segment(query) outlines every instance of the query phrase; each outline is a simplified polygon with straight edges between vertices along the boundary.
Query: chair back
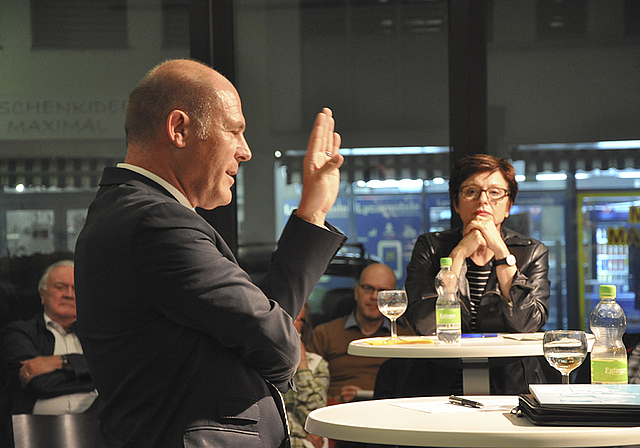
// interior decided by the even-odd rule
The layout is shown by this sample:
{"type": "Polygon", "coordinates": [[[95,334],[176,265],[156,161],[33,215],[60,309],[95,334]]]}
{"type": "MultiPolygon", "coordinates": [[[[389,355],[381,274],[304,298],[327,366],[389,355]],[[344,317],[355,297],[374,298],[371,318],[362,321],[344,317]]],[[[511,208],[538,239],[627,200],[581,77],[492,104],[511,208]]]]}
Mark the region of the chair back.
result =
{"type": "Polygon", "coordinates": [[[44,415],[24,414],[12,415],[14,443],[15,448],[99,448],[103,446],[100,441],[99,432],[99,422],[96,416],[92,414],[83,414],[44,415]]]}
{"type": "Polygon", "coordinates": [[[349,288],[339,288],[328,290],[324,295],[321,303],[322,315],[312,315],[312,323],[314,327],[322,323],[328,322],[339,317],[349,314],[354,309],[356,304],[354,298],[354,287],[349,288]]]}

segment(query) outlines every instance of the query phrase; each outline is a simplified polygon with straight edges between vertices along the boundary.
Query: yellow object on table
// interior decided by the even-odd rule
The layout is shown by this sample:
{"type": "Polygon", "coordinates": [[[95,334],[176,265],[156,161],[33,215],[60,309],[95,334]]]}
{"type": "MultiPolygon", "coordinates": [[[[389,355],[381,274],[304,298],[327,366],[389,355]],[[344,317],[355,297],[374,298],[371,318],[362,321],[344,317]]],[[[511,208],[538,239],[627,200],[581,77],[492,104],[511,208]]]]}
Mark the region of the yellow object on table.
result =
{"type": "Polygon", "coordinates": [[[388,338],[377,338],[367,339],[365,342],[370,345],[389,345],[412,344],[430,344],[434,343],[434,338],[432,337],[408,336],[404,336],[393,341],[388,338]]]}

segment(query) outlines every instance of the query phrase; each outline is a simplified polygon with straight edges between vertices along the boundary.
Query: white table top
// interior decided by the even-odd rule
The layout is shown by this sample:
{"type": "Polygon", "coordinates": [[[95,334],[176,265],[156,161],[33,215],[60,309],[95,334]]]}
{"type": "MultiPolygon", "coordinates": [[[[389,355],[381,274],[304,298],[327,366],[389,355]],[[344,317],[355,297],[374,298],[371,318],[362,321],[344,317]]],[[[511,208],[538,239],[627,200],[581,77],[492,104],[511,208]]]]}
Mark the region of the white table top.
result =
{"type": "MultiPolygon", "coordinates": [[[[348,354],[371,357],[417,358],[482,358],[505,357],[537,356],[543,355],[542,342],[543,331],[538,333],[518,334],[512,334],[494,337],[476,338],[461,338],[459,345],[441,343],[435,336],[422,337],[416,336],[401,336],[401,338],[412,343],[398,344],[381,344],[386,338],[369,338],[352,341],[348,348],[348,354]]],[[[589,350],[594,342],[593,335],[588,334],[589,350]]]]}
{"type": "Polygon", "coordinates": [[[486,405],[484,410],[468,408],[447,404],[448,397],[431,397],[365,401],[324,407],[310,413],[305,426],[308,432],[334,439],[370,443],[413,446],[523,448],[564,447],[594,447],[636,445],[640,443],[640,427],[599,427],[535,426],[527,419],[510,414],[510,409],[517,404],[517,396],[468,396],[486,405]],[[425,409],[433,411],[428,413],[425,409]]]}

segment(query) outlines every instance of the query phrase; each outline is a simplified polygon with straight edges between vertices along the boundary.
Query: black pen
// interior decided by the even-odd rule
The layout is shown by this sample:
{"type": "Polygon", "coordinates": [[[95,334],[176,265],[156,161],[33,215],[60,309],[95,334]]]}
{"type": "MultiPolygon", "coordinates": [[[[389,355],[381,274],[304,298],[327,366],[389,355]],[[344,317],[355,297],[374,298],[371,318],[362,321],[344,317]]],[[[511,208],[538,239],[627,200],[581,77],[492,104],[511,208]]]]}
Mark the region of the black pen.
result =
{"type": "Polygon", "coordinates": [[[462,406],[476,408],[483,408],[484,406],[482,403],[453,395],[450,395],[449,400],[450,403],[462,406]]]}

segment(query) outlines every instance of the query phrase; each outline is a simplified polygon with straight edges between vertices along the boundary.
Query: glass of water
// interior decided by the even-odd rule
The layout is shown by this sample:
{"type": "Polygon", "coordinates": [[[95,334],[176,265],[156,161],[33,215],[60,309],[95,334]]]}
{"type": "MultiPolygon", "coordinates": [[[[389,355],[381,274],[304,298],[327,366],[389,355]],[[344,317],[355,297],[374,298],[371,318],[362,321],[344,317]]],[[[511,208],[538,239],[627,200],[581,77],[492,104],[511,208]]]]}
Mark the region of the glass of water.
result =
{"type": "Polygon", "coordinates": [[[391,322],[391,338],[386,342],[391,343],[397,342],[400,340],[397,335],[396,321],[406,310],[408,303],[406,291],[402,290],[386,290],[378,292],[377,301],[378,308],[382,314],[388,318],[391,322]]]}
{"type": "Polygon", "coordinates": [[[582,331],[566,330],[553,330],[545,332],[543,339],[543,348],[544,356],[551,366],[560,371],[562,375],[562,384],[569,384],[569,373],[582,364],[587,355],[588,349],[586,333],[582,331]]]}

